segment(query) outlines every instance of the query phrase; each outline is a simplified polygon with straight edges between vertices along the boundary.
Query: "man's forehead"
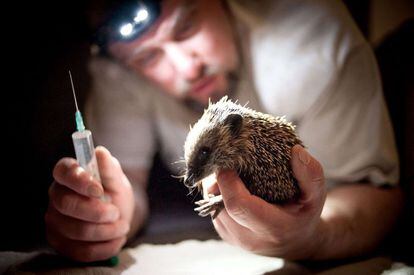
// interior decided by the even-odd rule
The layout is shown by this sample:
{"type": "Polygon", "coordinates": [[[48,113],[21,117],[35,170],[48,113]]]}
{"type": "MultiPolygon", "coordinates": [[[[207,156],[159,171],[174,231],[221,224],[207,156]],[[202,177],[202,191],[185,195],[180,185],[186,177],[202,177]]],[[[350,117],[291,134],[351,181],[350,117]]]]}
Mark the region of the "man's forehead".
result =
{"type": "Polygon", "coordinates": [[[158,34],[162,34],[169,33],[183,14],[188,10],[190,6],[194,6],[190,3],[193,3],[197,1],[185,0],[168,0],[163,2],[162,6],[162,10],[161,14],[159,18],[151,28],[139,38],[142,41],[148,40],[149,38],[153,37],[158,34]]]}

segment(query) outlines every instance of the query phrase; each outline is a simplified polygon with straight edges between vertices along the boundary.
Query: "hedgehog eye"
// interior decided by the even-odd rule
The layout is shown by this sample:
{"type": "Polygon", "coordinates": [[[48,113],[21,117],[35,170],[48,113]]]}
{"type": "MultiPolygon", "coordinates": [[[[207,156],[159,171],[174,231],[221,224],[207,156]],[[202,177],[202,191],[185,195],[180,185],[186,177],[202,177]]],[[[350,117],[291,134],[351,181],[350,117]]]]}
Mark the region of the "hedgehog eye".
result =
{"type": "Polygon", "coordinates": [[[198,157],[200,162],[205,162],[208,158],[209,157],[211,152],[210,148],[204,146],[200,149],[198,157]]]}

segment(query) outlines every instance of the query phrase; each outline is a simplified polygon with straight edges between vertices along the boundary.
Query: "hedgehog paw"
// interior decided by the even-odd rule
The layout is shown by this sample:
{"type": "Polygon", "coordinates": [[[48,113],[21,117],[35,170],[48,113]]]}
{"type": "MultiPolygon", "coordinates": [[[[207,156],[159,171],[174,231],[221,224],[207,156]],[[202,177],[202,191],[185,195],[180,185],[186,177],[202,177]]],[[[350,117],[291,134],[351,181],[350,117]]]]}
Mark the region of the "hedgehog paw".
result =
{"type": "Polygon", "coordinates": [[[194,203],[199,206],[194,209],[198,214],[200,216],[205,217],[211,214],[212,214],[212,219],[215,219],[220,212],[224,207],[224,204],[221,195],[216,196],[212,195],[209,195],[207,199],[200,200],[194,203]]]}

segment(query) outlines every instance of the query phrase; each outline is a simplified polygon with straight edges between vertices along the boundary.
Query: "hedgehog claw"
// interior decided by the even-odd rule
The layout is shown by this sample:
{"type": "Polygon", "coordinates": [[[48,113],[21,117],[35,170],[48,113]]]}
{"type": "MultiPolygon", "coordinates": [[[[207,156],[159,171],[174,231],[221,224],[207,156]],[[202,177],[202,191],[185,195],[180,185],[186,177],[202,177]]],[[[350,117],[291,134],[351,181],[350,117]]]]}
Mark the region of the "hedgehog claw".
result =
{"type": "MultiPolygon", "coordinates": [[[[195,202],[195,204],[200,206],[209,203],[210,199],[216,197],[216,196],[212,194],[208,194],[208,199],[202,199],[198,201],[195,202]]],[[[196,211],[198,210],[196,209],[195,209],[196,211]]]]}
{"type": "Polygon", "coordinates": [[[208,216],[208,215],[212,214],[212,219],[215,219],[218,215],[222,208],[224,208],[223,200],[221,195],[216,196],[212,195],[208,195],[209,198],[198,201],[194,203],[199,206],[194,209],[198,214],[199,216],[204,217],[208,216]]]}
{"type": "MultiPolygon", "coordinates": [[[[200,201],[196,201],[195,204],[200,206],[201,205],[202,205],[208,202],[208,200],[198,200],[200,201]]],[[[195,208],[194,210],[196,210],[195,208]]]]}

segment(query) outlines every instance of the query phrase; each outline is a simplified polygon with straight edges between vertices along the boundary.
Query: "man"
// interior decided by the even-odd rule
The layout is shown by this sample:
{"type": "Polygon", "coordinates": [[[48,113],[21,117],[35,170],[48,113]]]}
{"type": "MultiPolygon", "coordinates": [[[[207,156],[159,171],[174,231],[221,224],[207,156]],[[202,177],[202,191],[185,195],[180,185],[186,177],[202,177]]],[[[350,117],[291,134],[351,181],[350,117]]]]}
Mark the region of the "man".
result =
{"type": "Polygon", "coordinates": [[[103,25],[98,40],[100,46],[115,62],[102,58],[95,58],[90,65],[95,91],[87,107],[89,125],[94,132],[97,143],[105,145],[120,161],[102,146],[96,150],[102,182],[110,202],[98,200],[104,192],[103,188],[79,167],[74,159],[64,158],[57,163],[54,170],[55,181],[50,188],[50,205],[45,217],[49,242],[60,253],[79,261],[93,261],[107,258],[117,253],[129,238],[144,224],[148,211],[145,189],[151,160],[157,143],[166,164],[172,163],[182,157],[182,146],[190,124],[194,123],[210,98],[214,101],[226,94],[255,109],[275,115],[284,115],[297,126],[297,132],[308,148],[293,146],[291,164],[303,194],[297,203],[284,206],[271,205],[250,194],[234,171],[217,171],[217,185],[210,190],[222,193],[225,209],[213,222],[218,233],[226,241],[257,253],[291,259],[331,259],[359,255],[375,248],[392,227],[401,208],[401,196],[398,186],[398,163],[391,127],[381,92],[380,82],[372,52],[341,3],[332,1],[235,1],[201,0],[197,1],[165,0],[147,4],[147,10],[128,15],[126,24],[116,20],[126,11],[137,11],[138,7],[121,6],[103,25]],[[395,188],[380,188],[386,185],[395,188]]]}

